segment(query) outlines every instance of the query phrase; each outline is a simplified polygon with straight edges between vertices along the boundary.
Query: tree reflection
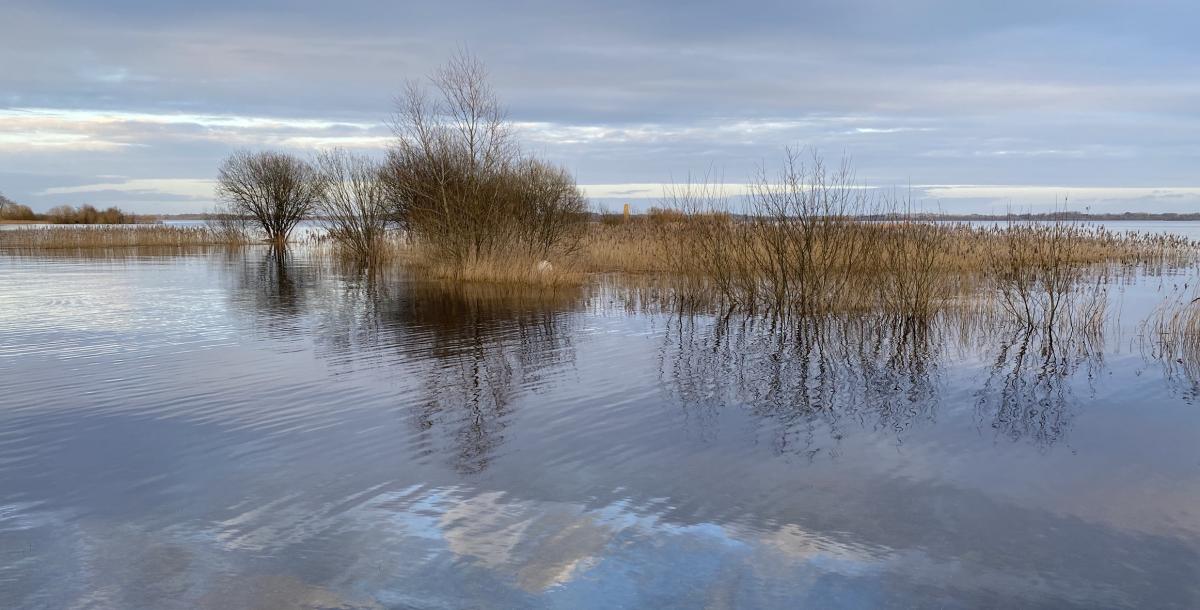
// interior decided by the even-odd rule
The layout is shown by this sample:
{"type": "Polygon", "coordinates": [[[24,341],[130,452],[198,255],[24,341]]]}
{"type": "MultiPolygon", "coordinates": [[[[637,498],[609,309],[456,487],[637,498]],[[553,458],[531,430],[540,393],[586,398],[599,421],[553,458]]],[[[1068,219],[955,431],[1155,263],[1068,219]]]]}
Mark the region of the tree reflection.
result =
{"type": "Polygon", "coordinates": [[[248,313],[255,329],[262,331],[271,339],[294,340],[303,335],[302,317],[306,312],[310,292],[318,288],[319,273],[308,261],[297,261],[289,251],[273,247],[261,249],[225,252],[226,263],[232,270],[233,284],[231,298],[236,310],[248,313]]]}
{"type": "Polygon", "coordinates": [[[423,448],[421,455],[447,454],[457,471],[471,475],[486,470],[505,440],[505,432],[521,395],[547,388],[550,377],[574,360],[574,346],[569,328],[580,299],[576,292],[529,293],[484,286],[466,286],[416,280],[402,273],[342,269],[320,293],[318,312],[314,313],[318,355],[345,372],[373,367],[403,379],[405,419],[411,423],[415,445],[423,448]]]}
{"type": "Polygon", "coordinates": [[[438,431],[451,448],[455,468],[461,473],[472,474],[486,470],[505,438],[505,430],[511,418],[516,397],[525,392],[536,392],[544,387],[545,376],[574,360],[574,346],[567,326],[572,322],[570,299],[542,298],[530,295],[496,293],[487,289],[421,284],[413,284],[398,318],[398,329],[416,349],[409,354],[422,363],[423,396],[413,407],[410,420],[421,433],[423,443],[435,444],[438,431]]]}
{"type": "Polygon", "coordinates": [[[822,450],[835,454],[847,426],[854,425],[901,435],[919,420],[931,418],[936,408],[941,335],[937,325],[899,321],[886,316],[811,317],[788,325],[766,318],[733,318],[725,321],[685,316],[674,320],[663,344],[661,374],[703,436],[712,437],[721,410],[737,406],[771,423],[775,451],[813,456],[822,450]]]}
{"type": "Polygon", "coordinates": [[[1012,441],[1024,440],[1047,449],[1065,437],[1075,414],[1077,385],[1082,381],[1087,391],[1094,393],[1089,385],[1104,364],[1104,324],[1086,323],[1091,318],[1065,317],[1055,324],[984,329],[975,339],[984,345],[996,345],[988,378],[977,394],[976,408],[978,421],[996,431],[997,435],[1012,441]]]}
{"type": "Polygon", "coordinates": [[[688,421],[704,439],[715,439],[723,410],[737,407],[755,416],[772,435],[776,453],[815,456],[822,452],[835,455],[851,427],[892,434],[900,443],[912,428],[934,419],[942,400],[940,376],[946,364],[966,355],[951,348],[967,346],[969,353],[984,354],[987,364],[983,385],[975,391],[977,420],[1011,441],[1026,440],[1044,448],[1062,440],[1069,429],[1080,384],[1087,388],[1103,363],[1103,326],[1090,323],[1094,309],[1078,309],[1090,315],[1082,319],[1062,313],[1054,325],[1012,327],[978,311],[943,313],[925,320],[900,320],[884,315],[825,316],[805,318],[785,324],[776,319],[747,317],[719,320],[711,317],[673,316],[661,350],[660,375],[685,412],[688,421]]]}
{"type": "MultiPolygon", "coordinates": [[[[1048,447],[1062,440],[1070,429],[1079,390],[1103,363],[1102,303],[1088,300],[1085,306],[1064,308],[1053,323],[1013,326],[981,309],[948,309],[925,319],[873,313],[780,318],[767,317],[634,313],[668,321],[659,352],[659,379],[682,408],[689,428],[706,440],[715,440],[730,410],[752,416],[776,453],[801,456],[838,455],[849,432],[866,429],[904,442],[914,428],[933,422],[941,407],[944,370],[972,370],[973,356],[983,355],[983,377],[968,377],[977,424],[994,429],[998,437],[1048,447]]],[[[255,313],[256,323],[275,335],[313,335],[316,354],[338,374],[376,371],[400,382],[399,402],[419,456],[447,460],[461,474],[483,473],[501,452],[521,403],[552,386],[576,358],[574,328],[584,307],[629,308],[631,303],[656,302],[640,292],[623,299],[612,285],[586,298],[582,291],[543,292],[417,280],[400,270],[381,271],[295,264],[286,253],[273,251],[229,263],[236,271],[234,301],[255,313]]]]}

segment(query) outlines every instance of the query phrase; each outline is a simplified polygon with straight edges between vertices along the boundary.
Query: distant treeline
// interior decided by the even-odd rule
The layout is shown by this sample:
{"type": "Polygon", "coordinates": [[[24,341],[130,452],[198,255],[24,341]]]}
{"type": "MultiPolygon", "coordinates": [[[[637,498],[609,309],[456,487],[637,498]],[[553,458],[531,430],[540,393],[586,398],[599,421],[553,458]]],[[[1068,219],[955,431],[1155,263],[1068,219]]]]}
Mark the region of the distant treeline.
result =
{"type": "MultiPolygon", "coordinates": [[[[865,221],[934,221],[957,222],[1012,222],[1041,221],[1045,222],[1062,221],[1200,221],[1200,213],[1153,213],[1133,212],[1101,214],[1067,211],[1060,212],[1013,214],[954,214],[908,213],[869,214],[855,215],[850,219],[865,221]]],[[[630,221],[648,220],[657,223],[668,222],[681,219],[687,215],[684,211],[668,207],[651,207],[646,212],[631,214],[630,221]]],[[[624,219],[622,214],[602,209],[598,212],[592,213],[592,219],[607,224],[621,224],[624,219]]],[[[748,219],[752,214],[732,214],[721,211],[721,215],[740,220],[748,219]]]]}
{"type": "Polygon", "coordinates": [[[29,206],[16,203],[0,194],[0,221],[43,222],[53,224],[129,224],[149,222],[156,222],[155,218],[129,214],[116,207],[111,207],[102,210],[87,204],[76,207],[65,205],[55,207],[44,213],[35,213],[29,206]]]}
{"type": "MultiPolygon", "coordinates": [[[[1055,213],[997,214],[935,214],[927,213],[905,214],[880,214],[860,216],[859,220],[899,220],[981,222],[1027,221],[1200,221],[1200,213],[1155,213],[1133,212],[1103,214],[1079,212],[1059,212],[1055,213]]],[[[139,222],[150,221],[199,221],[211,219],[212,213],[186,213],[182,214],[161,214],[150,216],[139,216],[139,222]]],[[[651,207],[646,212],[632,213],[631,218],[645,217],[653,221],[668,220],[683,212],[667,208],[651,207]]],[[[589,213],[592,220],[613,224],[619,223],[624,217],[621,213],[603,210],[589,213]]],[[[307,220],[322,220],[321,215],[308,215],[307,220]]],[[[731,214],[730,217],[741,218],[743,214],[731,214]]]]}
{"type": "MultiPolygon", "coordinates": [[[[897,220],[981,222],[1028,221],[1200,221],[1200,213],[1157,213],[1135,212],[1113,213],[1091,213],[1067,211],[1061,212],[1010,214],[939,214],[925,213],[903,214],[876,214],[860,216],[859,220],[897,220]]],[[[209,213],[183,213],[176,214],[138,215],[135,221],[139,223],[169,221],[199,221],[210,220],[213,215],[209,213]]],[[[645,212],[631,214],[633,218],[643,217],[655,221],[670,220],[683,212],[669,208],[651,207],[645,212]]],[[[591,220],[614,224],[619,223],[623,218],[622,213],[603,210],[590,213],[591,220]]],[[[45,220],[49,215],[36,215],[26,206],[18,206],[28,218],[11,217],[6,214],[0,214],[0,219],[13,220],[45,220]]],[[[320,213],[305,216],[309,220],[322,220],[320,213]]],[[[735,218],[742,218],[743,214],[729,214],[735,218]]],[[[133,214],[123,216],[127,218],[134,218],[133,214]]]]}
{"type": "Polygon", "coordinates": [[[1157,213],[1135,212],[1113,213],[1090,213],[1071,211],[1058,212],[1013,214],[926,214],[928,213],[873,215],[862,218],[866,220],[879,220],[900,219],[939,221],[979,221],[983,222],[994,221],[1200,221],[1200,213],[1157,213]]]}

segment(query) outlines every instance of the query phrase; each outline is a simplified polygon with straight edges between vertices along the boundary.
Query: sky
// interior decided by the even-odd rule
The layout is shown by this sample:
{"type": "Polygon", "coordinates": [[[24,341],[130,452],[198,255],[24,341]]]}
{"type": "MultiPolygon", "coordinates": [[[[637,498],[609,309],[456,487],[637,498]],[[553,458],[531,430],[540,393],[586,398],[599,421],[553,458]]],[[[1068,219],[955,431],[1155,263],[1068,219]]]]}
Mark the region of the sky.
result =
{"type": "Polygon", "coordinates": [[[213,180],[220,161],[236,149],[280,149],[306,155],[333,145],[381,156],[392,137],[385,123],[406,80],[422,78],[464,47],[484,62],[526,150],[567,167],[597,205],[654,205],[664,186],[702,173],[717,177],[734,193],[760,169],[777,169],[786,148],[814,150],[827,159],[850,158],[863,185],[912,193],[915,207],[950,213],[1054,210],[1200,212],[1200,2],[856,0],[736,3],[696,2],[362,2],[218,0],[204,2],[0,0],[0,192],[39,211],[60,204],[116,205],[133,212],[188,213],[213,207],[213,180]]]}

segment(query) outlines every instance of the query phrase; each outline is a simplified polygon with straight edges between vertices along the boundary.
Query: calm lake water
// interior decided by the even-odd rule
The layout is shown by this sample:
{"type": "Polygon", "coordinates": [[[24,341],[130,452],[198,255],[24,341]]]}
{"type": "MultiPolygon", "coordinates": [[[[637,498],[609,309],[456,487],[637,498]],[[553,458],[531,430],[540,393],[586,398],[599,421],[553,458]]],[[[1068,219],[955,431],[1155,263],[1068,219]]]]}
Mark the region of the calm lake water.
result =
{"type": "Polygon", "coordinates": [[[1100,336],[1047,337],[947,320],[919,336],[867,320],[826,327],[827,348],[803,350],[800,339],[766,322],[666,315],[604,284],[549,300],[442,288],[392,275],[376,279],[334,269],[300,250],[282,258],[254,247],[240,254],[215,251],[186,256],[0,257],[0,606],[7,608],[549,608],[1200,607],[1200,410],[1193,368],[1146,347],[1139,325],[1157,303],[1195,281],[1194,272],[1179,270],[1113,283],[1109,293],[1111,322],[1100,336]]]}

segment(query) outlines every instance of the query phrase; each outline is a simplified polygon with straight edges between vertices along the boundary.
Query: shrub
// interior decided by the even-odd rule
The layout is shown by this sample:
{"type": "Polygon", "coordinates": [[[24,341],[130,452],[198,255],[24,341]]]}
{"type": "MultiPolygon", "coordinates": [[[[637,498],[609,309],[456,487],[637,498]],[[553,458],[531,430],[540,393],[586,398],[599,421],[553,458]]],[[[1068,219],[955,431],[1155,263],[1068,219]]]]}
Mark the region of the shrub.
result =
{"type": "Polygon", "coordinates": [[[115,207],[110,207],[102,211],[91,205],[86,204],[76,208],[66,205],[57,206],[49,210],[46,215],[47,222],[58,224],[127,224],[136,222],[136,216],[126,213],[115,207]]]}
{"type": "Polygon", "coordinates": [[[563,169],[521,154],[503,110],[489,86],[483,65],[473,57],[461,54],[431,78],[436,96],[417,83],[410,83],[401,98],[392,124],[398,140],[389,152],[385,174],[394,216],[438,265],[456,275],[468,267],[525,268],[547,259],[557,263],[577,250],[587,221],[586,201],[570,175],[563,169]]]}
{"type": "Polygon", "coordinates": [[[345,254],[358,261],[365,262],[379,257],[384,250],[382,242],[389,222],[387,193],[381,174],[383,166],[367,157],[351,154],[343,150],[336,149],[318,154],[316,165],[325,186],[317,200],[317,210],[327,225],[330,238],[334,240],[345,254]]]}
{"type": "Polygon", "coordinates": [[[18,204],[0,193],[0,220],[25,221],[32,221],[37,220],[37,216],[29,206],[18,204]]]}

